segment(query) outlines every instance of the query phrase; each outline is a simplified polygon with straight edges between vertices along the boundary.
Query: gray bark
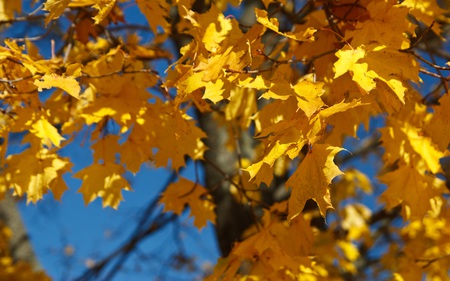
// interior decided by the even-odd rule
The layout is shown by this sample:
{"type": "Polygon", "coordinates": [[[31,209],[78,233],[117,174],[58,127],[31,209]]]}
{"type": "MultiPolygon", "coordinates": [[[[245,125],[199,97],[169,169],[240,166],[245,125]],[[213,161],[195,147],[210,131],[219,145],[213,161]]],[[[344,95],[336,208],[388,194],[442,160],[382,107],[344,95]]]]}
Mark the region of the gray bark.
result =
{"type": "Polygon", "coordinates": [[[0,201],[0,219],[6,226],[10,228],[13,234],[9,242],[10,246],[10,251],[11,255],[15,261],[25,261],[31,264],[32,268],[35,270],[40,270],[41,267],[32,247],[31,242],[28,235],[24,224],[22,220],[21,215],[16,204],[16,200],[10,193],[6,193],[5,198],[0,201]]]}

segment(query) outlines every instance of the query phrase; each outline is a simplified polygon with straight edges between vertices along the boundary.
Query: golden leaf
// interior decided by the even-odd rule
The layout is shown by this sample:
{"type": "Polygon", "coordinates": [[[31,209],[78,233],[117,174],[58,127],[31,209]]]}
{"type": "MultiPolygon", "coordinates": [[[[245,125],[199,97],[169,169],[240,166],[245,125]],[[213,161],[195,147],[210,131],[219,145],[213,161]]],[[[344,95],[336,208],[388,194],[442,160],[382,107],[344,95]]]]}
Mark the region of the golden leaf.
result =
{"type": "Polygon", "coordinates": [[[154,34],[158,34],[158,26],[160,26],[164,29],[168,28],[169,25],[166,19],[169,17],[168,14],[169,7],[165,0],[136,0],[137,4],[143,15],[144,14],[154,34]]]}
{"type": "Polygon", "coordinates": [[[194,225],[200,229],[205,226],[208,220],[214,224],[216,216],[214,212],[215,205],[212,202],[212,198],[204,187],[187,179],[180,177],[178,181],[174,183],[171,183],[163,193],[159,202],[164,204],[164,212],[172,211],[180,216],[187,204],[190,208],[191,213],[190,216],[194,217],[194,225]]]}
{"type": "Polygon", "coordinates": [[[403,207],[403,215],[405,219],[421,219],[431,208],[431,201],[435,197],[441,194],[440,190],[445,183],[441,180],[433,177],[429,175],[421,174],[415,168],[408,165],[405,165],[394,171],[386,174],[380,177],[380,180],[387,184],[387,190],[382,195],[383,200],[387,203],[387,208],[392,208],[401,203],[403,207]]]}
{"type": "Polygon", "coordinates": [[[324,144],[315,144],[302,161],[297,169],[285,184],[287,188],[292,188],[292,192],[289,201],[289,211],[288,218],[291,220],[300,214],[303,209],[305,204],[308,199],[314,199],[317,203],[319,207],[321,215],[325,216],[327,209],[332,208],[330,194],[328,187],[331,182],[335,177],[343,174],[333,161],[334,157],[343,148],[334,147],[324,144]]]}
{"type": "Polygon", "coordinates": [[[46,26],[52,19],[57,19],[64,11],[71,1],[72,0],[47,0],[44,7],[44,10],[49,11],[49,13],[46,18],[45,22],[46,26]]]}
{"type": "Polygon", "coordinates": [[[0,21],[6,21],[14,18],[15,13],[20,14],[22,10],[22,1],[0,1],[0,21]]]}
{"type": "Polygon", "coordinates": [[[277,19],[275,18],[268,18],[268,14],[266,10],[255,9],[255,13],[256,15],[257,21],[266,27],[281,35],[291,39],[293,39],[297,41],[312,41],[314,40],[314,36],[313,36],[316,31],[316,29],[309,27],[307,29],[294,32],[280,32],[279,29],[279,24],[277,19]]]}
{"type": "Polygon", "coordinates": [[[35,203],[42,198],[45,193],[49,190],[54,190],[54,196],[59,201],[63,192],[68,189],[62,178],[63,174],[70,169],[71,163],[66,159],[60,157],[46,149],[42,149],[38,151],[34,151],[28,148],[25,152],[8,156],[6,162],[8,166],[5,171],[6,177],[9,183],[13,186],[15,195],[21,196],[26,193],[27,195],[27,203],[31,202],[35,203]]]}
{"type": "Polygon", "coordinates": [[[47,89],[55,87],[59,88],[63,90],[72,96],[78,99],[81,89],[79,84],[74,77],[65,77],[54,74],[47,74],[39,79],[35,79],[34,83],[39,89],[37,90],[42,91],[42,89],[47,89]]]}
{"type": "Polygon", "coordinates": [[[111,10],[114,6],[116,2],[116,0],[99,0],[101,1],[96,1],[96,4],[92,6],[94,8],[98,10],[98,11],[97,15],[93,18],[95,22],[95,24],[100,24],[108,15],[111,10]]]}
{"type": "Polygon", "coordinates": [[[78,192],[82,194],[85,202],[87,204],[99,197],[103,197],[103,208],[108,206],[117,209],[119,204],[123,199],[122,194],[122,190],[132,190],[126,179],[121,175],[125,172],[122,166],[112,163],[106,163],[104,164],[94,164],[83,169],[76,173],[73,177],[82,179],[82,184],[78,192]]]}
{"type": "Polygon", "coordinates": [[[50,147],[51,143],[56,146],[59,147],[61,141],[65,139],[59,134],[57,129],[51,124],[50,124],[48,120],[42,117],[32,124],[30,131],[31,132],[41,139],[44,144],[48,147],[50,147]]]}

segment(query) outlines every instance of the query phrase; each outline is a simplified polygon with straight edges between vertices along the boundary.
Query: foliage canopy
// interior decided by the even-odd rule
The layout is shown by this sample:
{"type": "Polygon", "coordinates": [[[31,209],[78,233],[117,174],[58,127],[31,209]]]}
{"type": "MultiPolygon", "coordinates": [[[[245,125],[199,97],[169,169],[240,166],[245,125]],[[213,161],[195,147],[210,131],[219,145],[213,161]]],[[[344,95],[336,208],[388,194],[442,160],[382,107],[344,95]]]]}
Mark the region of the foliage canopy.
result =
{"type": "MultiPolygon", "coordinates": [[[[264,0],[254,9],[252,25],[240,24],[238,11],[232,15],[228,8],[243,9],[253,1],[135,0],[47,0],[32,14],[22,15],[22,1],[0,1],[0,24],[6,31],[21,22],[43,22],[48,31],[58,27],[65,32],[45,51],[41,42],[50,42],[45,35],[4,40],[0,50],[0,134],[1,174],[0,195],[12,190],[34,204],[50,191],[59,200],[67,188],[62,176],[71,172],[71,160],[59,153],[80,135],[89,140],[93,162],[72,176],[83,180],[79,190],[87,204],[100,197],[105,207],[119,208],[123,191],[133,188],[124,176],[126,172],[137,173],[144,162],[178,171],[190,160],[208,165],[206,138],[215,138],[203,130],[197,121],[198,116],[207,114],[229,132],[228,149],[237,154],[236,172],[228,177],[234,199],[255,211],[255,221],[227,257],[220,259],[208,280],[349,280],[366,275],[399,280],[447,280],[450,268],[450,201],[446,182],[449,171],[446,160],[450,138],[450,100],[448,92],[448,59],[444,39],[449,21],[444,4],[433,1],[409,0],[328,0],[316,1],[264,0]],[[377,181],[386,185],[384,192],[377,197],[378,207],[367,207],[367,195],[380,190],[376,181],[356,169],[343,169],[340,165],[371,153],[379,156],[377,181]],[[275,203],[266,203],[259,192],[263,189],[277,189],[273,182],[281,182],[287,193],[275,203]],[[148,21],[148,27],[127,24],[126,8],[135,4],[148,21]],[[22,133],[26,148],[11,154],[10,138],[22,133]],[[241,154],[242,134],[252,133],[252,154],[241,154]],[[352,146],[344,146],[350,137],[356,138],[363,128],[374,133],[352,146]],[[373,117],[384,119],[384,128],[369,129],[373,117]],[[328,215],[327,222],[321,229],[312,221],[328,215]],[[135,32],[144,29],[152,35],[144,41],[135,32]],[[317,203],[318,209],[304,208],[312,198],[317,203]],[[382,242],[390,246],[382,252],[375,250],[382,242]],[[165,72],[158,66],[164,63],[168,66],[165,72]]],[[[199,230],[217,217],[210,187],[203,187],[200,178],[193,180],[181,177],[167,187],[160,199],[166,211],[180,214],[188,207],[199,230]]],[[[1,252],[0,280],[27,270],[17,270],[23,264],[13,263],[6,250],[1,252]]],[[[8,236],[8,229],[2,228],[1,236],[8,236]]]]}

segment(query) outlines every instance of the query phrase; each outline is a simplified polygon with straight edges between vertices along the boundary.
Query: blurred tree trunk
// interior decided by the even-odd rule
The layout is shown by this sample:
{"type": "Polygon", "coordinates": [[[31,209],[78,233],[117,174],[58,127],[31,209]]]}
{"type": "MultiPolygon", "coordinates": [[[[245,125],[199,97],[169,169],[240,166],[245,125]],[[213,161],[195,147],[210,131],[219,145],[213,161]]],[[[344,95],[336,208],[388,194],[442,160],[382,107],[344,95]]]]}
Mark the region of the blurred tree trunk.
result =
{"type": "Polygon", "coordinates": [[[5,198],[0,201],[0,220],[11,230],[13,234],[9,242],[10,246],[10,251],[11,255],[15,261],[21,260],[30,263],[33,269],[36,270],[42,269],[34,252],[27,232],[16,203],[16,199],[9,193],[6,193],[5,198]]]}

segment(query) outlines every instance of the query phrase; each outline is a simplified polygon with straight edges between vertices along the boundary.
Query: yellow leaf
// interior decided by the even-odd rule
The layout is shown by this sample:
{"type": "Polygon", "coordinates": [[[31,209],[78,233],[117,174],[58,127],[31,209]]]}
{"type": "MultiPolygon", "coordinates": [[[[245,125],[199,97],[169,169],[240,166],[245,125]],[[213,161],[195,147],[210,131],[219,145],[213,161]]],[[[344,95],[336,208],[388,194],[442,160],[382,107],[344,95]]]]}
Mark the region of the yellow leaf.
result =
{"type": "Polygon", "coordinates": [[[143,15],[144,14],[154,34],[158,34],[158,26],[160,26],[164,29],[168,29],[169,25],[166,19],[169,17],[168,13],[169,7],[165,0],[136,0],[137,4],[143,15]]]}
{"type": "Polygon", "coordinates": [[[414,33],[414,27],[408,20],[408,9],[399,5],[394,5],[394,1],[378,1],[371,1],[367,6],[367,10],[370,14],[370,18],[362,21],[358,21],[356,27],[345,32],[345,37],[348,41],[351,37],[351,43],[353,46],[370,45],[368,44],[385,45],[396,49],[400,49],[409,47],[409,39],[401,35],[404,33],[414,33]]]}
{"type": "MultiPolygon", "coordinates": [[[[185,165],[186,155],[194,159],[202,159],[206,148],[201,139],[206,137],[205,133],[200,129],[190,117],[180,110],[171,108],[170,104],[156,104],[149,107],[150,110],[154,109],[159,115],[146,118],[147,120],[143,127],[151,136],[158,135],[154,145],[158,150],[155,154],[154,159],[156,166],[166,166],[170,159],[172,168],[176,170],[185,165]]],[[[150,115],[150,111],[147,111],[150,115]]]]}
{"type": "Polygon", "coordinates": [[[93,152],[94,163],[99,163],[100,159],[101,161],[102,159],[103,163],[115,163],[116,159],[116,154],[119,150],[119,143],[118,145],[119,136],[115,135],[108,135],[104,137],[99,139],[98,139],[96,143],[95,143],[90,147],[92,148],[94,153],[93,152]]]}
{"type": "Polygon", "coordinates": [[[6,1],[0,1],[0,21],[6,21],[14,18],[15,13],[20,14],[22,10],[22,1],[10,1],[4,0],[6,1]]]}
{"type": "Polygon", "coordinates": [[[114,6],[116,2],[116,0],[100,0],[95,2],[98,2],[94,5],[92,7],[98,10],[98,11],[97,15],[93,18],[95,22],[95,24],[100,24],[108,15],[111,10],[114,6]]]}
{"type": "Polygon", "coordinates": [[[444,130],[441,128],[450,128],[450,94],[447,93],[439,99],[439,106],[433,106],[434,112],[433,116],[428,124],[424,128],[426,132],[430,135],[432,139],[438,146],[441,151],[445,151],[448,147],[450,143],[450,130],[444,130]]]}
{"type": "Polygon", "coordinates": [[[46,18],[45,22],[46,26],[52,19],[57,19],[63,13],[65,9],[69,4],[71,0],[47,0],[44,7],[44,10],[49,11],[49,13],[46,18]]]}
{"type": "Polygon", "coordinates": [[[7,176],[9,183],[13,186],[15,195],[22,196],[25,192],[27,195],[27,203],[31,202],[35,203],[43,197],[48,190],[52,190],[56,199],[60,200],[63,192],[68,188],[62,179],[63,174],[70,169],[71,163],[66,159],[60,157],[46,149],[42,149],[36,152],[31,149],[28,149],[22,153],[8,156],[6,161],[7,167],[4,172],[7,176]]]}
{"type": "MultiPolygon", "coordinates": [[[[400,6],[404,6],[410,8],[409,13],[413,15],[416,19],[423,22],[426,26],[430,26],[436,21],[432,29],[436,34],[440,34],[441,32],[439,21],[435,20],[440,18],[439,17],[447,11],[440,7],[440,3],[443,4],[443,2],[436,1],[420,0],[406,0],[401,2],[400,6]]],[[[447,6],[448,9],[448,3],[447,6]]]]}
{"type": "Polygon", "coordinates": [[[194,217],[194,225],[200,229],[206,226],[207,220],[213,223],[215,223],[216,216],[214,212],[215,205],[212,202],[212,198],[204,187],[187,179],[180,177],[178,181],[174,183],[171,183],[163,193],[159,203],[164,204],[164,212],[172,211],[180,216],[187,204],[189,206],[191,212],[190,216],[194,217]]]}
{"type": "MultiPolygon", "coordinates": [[[[342,214],[343,220],[341,225],[344,230],[348,231],[347,238],[350,240],[356,240],[360,239],[363,235],[370,234],[369,226],[367,222],[372,214],[372,211],[364,205],[357,203],[348,205],[342,210],[342,214]]],[[[339,188],[340,186],[336,187],[339,188]]]]}
{"type": "Polygon", "coordinates": [[[377,79],[384,82],[397,96],[404,104],[404,94],[407,88],[403,85],[405,80],[410,80],[417,83],[420,81],[419,76],[419,65],[415,59],[410,55],[384,45],[371,44],[367,46],[360,46],[355,49],[349,50],[340,50],[335,54],[339,58],[334,64],[335,78],[339,77],[348,71],[352,76],[352,80],[356,82],[361,88],[368,92],[375,88],[377,79]]]}
{"type": "Polygon", "coordinates": [[[37,90],[42,91],[42,89],[47,89],[55,87],[59,88],[63,90],[72,96],[78,99],[81,89],[79,84],[74,77],[66,77],[60,76],[53,74],[47,74],[39,79],[35,79],[34,83],[39,89],[37,90]]]}
{"type": "Polygon", "coordinates": [[[387,208],[392,208],[401,203],[403,207],[403,215],[405,219],[421,219],[431,208],[431,200],[435,197],[441,194],[440,190],[445,183],[441,180],[433,177],[429,175],[421,174],[415,168],[408,165],[405,165],[392,172],[390,172],[380,177],[380,180],[387,184],[387,189],[382,195],[383,200],[387,203],[387,208]]]}
{"type": "Polygon", "coordinates": [[[291,88],[295,89],[294,90],[297,101],[298,107],[303,110],[308,118],[312,116],[318,109],[325,105],[320,97],[323,93],[323,83],[319,82],[315,83],[305,80],[299,82],[291,88]]]}
{"type": "Polygon", "coordinates": [[[410,143],[412,148],[416,153],[422,157],[425,162],[432,173],[438,173],[440,169],[439,159],[444,157],[444,153],[438,150],[434,144],[432,143],[430,138],[422,135],[422,128],[416,128],[409,123],[405,121],[401,129],[406,135],[410,143]]]}
{"type": "Polygon", "coordinates": [[[127,170],[133,173],[136,173],[140,170],[141,164],[151,160],[153,156],[151,149],[151,143],[140,125],[135,124],[127,140],[121,145],[120,150],[120,159],[123,164],[125,164],[127,170]]]}
{"type": "Polygon", "coordinates": [[[48,147],[50,146],[50,141],[54,145],[58,147],[60,146],[60,142],[65,139],[58,133],[58,131],[53,125],[49,123],[47,119],[46,119],[42,117],[32,124],[32,128],[30,129],[30,133],[31,132],[41,139],[44,144],[48,147]]]}
{"type": "Polygon", "coordinates": [[[82,179],[82,184],[78,192],[82,194],[85,202],[87,204],[99,197],[103,197],[103,208],[108,206],[117,209],[120,203],[123,199],[122,194],[122,190],[132,190],[126,179],[121,175],[125,172],[122,166],[111,163],[106,163],[104,164],[94,164],[83,169],[76,173],[73,177],[82,179]]]}
{"type": "Polygon", "coordinates": [[[305,30],[301,30],[294,32],[280,32],[279,29],[279,24],[277,19],[275,18],[268,18],[268,14],[267,11],[258,9],[256,7],[255,12],[257,20],[257,21],[266,27],[283,36],[293,39],[297,41],[314,41],[314,34],[316,31],[316,29],[309,27],[305,30]]]}
{"type": "Polygon", "coordinates": [[[352,262],[356,260],[359,256],[359,251],[357,247],[352,243],[347,241],[341,240],[337,242],[337,246],[342,250],[345,257],[347,259],[352,262]]]}
{"type": "Polygon", "coordinates": [[[334,147],[324,144],[315,144],[302,161],[297,169],[285,184],[287,188],[292,188],[291,195],[289,201],[289,210],[288,219],[291,220],[300,214],[303,209],[305,204],[308,199],[314,199],[317,203],[319,207],[321,215],[325,216],[327,209],[332,208],[330,195],[328,187],[331,182],[335,177],[343,174],[333,161],[334,157],[343,148],[334,147]]]}
{"type": "Polygon", "coordinates": [[[246,129],[250,126],[251,120],[251,116],[257,111],[256,96],[255,90],[250,89],[240,88],[236,88],[232,89],[230,95],[230,101],[227,105],[225,109],[225,118],[227,121],[238,120],[239,124],[241,128],[246,129]]]}

